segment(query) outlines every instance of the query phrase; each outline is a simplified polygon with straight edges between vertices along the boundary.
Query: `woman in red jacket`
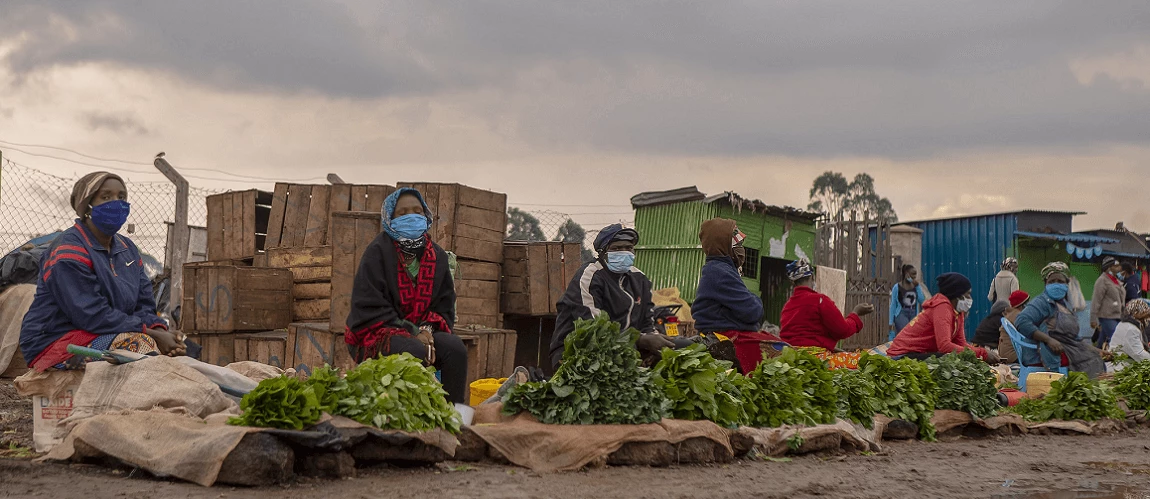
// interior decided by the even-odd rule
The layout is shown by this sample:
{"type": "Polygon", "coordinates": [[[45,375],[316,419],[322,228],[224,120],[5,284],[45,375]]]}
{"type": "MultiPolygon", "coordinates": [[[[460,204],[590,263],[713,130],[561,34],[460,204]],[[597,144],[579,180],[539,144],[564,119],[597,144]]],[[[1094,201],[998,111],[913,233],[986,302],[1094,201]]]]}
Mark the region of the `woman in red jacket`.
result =
{"type": "Polygon", "coordinates": [[[785,305],[781,314],[780,337],[794,347],[810,347],[813,353],[827,361],[831,368],[856,368],[859,356],[857,352],[834,352],[838,341],[848,338],[858,333],[863,327],[862,317],[874,312],[874,306],[870,304],[860,304],[855,307],[852,313],[844,317],[832,299],[814,290],[814,270],[807,260],[803,259],[787,265],[788,278],[795,284],[792,296],[785,305]]]}
{"type": "Polygon", "coordinates": [[[997,363],[996,355],[984,348],[968,346],[965,336],[965,315],[969,312],[973,302],[971,295],[971,283],[964,275],[957,273],[944,273],[937,278],[939,293],[923,304],[923,311],[897,335],[886,355],[893,357],[908,357],[920,360],[949,353],[972,349],[980,359],[987,360],[997,363]]]}

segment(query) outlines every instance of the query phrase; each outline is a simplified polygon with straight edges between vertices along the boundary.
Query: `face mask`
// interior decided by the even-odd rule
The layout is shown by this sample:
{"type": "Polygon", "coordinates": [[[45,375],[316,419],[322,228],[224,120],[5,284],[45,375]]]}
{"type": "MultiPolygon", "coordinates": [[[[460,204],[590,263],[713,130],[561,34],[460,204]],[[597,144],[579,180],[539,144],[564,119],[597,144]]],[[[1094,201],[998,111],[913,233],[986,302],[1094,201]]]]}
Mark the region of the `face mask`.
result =
{"type": "Polygon", "coordinates": [[[961,313],[968,313],[971,309],[973,305],[973,298],[966,298],[964,299],[960,299],[957,304],[957,311],[961,313]]]}
{"type": "Polygon", "coordinates": [[[121,200],[115,200],[91,207],[91,219],[94,226],[106,235],[113,235],[119,231],[126,221],[130,212],[130,205],[127,201],[121,200]]]}
{"type": "Polygon", "coordinates": [[[428,222],[426,216],[419,214],[407,214],[391,220],[391,228],[401,237],[405,239],[417,239],[424,235],[428,229],[428,222]]]}
{"type": "Polygon", "coordinates": [[[1048,296],[1056,301],[1064,299],[1068,292],[1068,285],[1060,283],[1052,283],[1046,285],[1045,291],[1048,296]]]}
{"type": "Polygon", "coordinates": [[[611,272],[618,273],[627,273],[634,264],[635,256],[634,252],[625,251],[612,251],[607,253],[607,267],[611,272]]]}
{"type": "Polygon", "coordinates": [[[1115,277],[1120,280],[1124,278],[1124,272],[1120,271],[1115,274],[1115,277]]]}
{"type": "Polygon", "coordinates": [[[741,270],[745,261],[746,251],[744,247],[740,246],[732,247],[732,258],[736,267],[741,270]]]}

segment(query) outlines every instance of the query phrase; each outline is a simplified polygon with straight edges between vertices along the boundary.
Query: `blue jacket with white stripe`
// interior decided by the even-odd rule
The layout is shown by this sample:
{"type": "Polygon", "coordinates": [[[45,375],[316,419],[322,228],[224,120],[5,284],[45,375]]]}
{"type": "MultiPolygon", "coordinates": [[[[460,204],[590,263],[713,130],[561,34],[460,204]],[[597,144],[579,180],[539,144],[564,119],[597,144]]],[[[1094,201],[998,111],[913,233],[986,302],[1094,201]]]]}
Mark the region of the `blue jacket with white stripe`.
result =
{"type": "Polygon", "coordinates": [[[21,352],[29,366],[45,348],[69,332],[79,330],[99,335],[142,332],[147,328],[167,328],[166,323],[157,316],[152,285],[145,271],[139,250],[131,240],[120,235],[114,236],[111,250],[101,245],[87,228],[78,221],[75,225],[62,233],[41,258],[41,268],[34,300],[23,321],[20,338],[21,352]]]}
{"type": "Polygon", "coordinates": [[[558,366],[563,354],[565,338],[575,329],[575,321],[579,319],[591,319],[601,312],[606,312],[612,321],[619,323],[622,329],[634,328],[643,333],[656,332],[652,296],[652,283],[638,268],[632,267],[627,273],[619,274],[606,269],[602,262],[597,260],[581,267],[570,283],[564,295],[556,304],[557,313],[555,330],[550,344],[550,357],[554,366],[558,366]]]}

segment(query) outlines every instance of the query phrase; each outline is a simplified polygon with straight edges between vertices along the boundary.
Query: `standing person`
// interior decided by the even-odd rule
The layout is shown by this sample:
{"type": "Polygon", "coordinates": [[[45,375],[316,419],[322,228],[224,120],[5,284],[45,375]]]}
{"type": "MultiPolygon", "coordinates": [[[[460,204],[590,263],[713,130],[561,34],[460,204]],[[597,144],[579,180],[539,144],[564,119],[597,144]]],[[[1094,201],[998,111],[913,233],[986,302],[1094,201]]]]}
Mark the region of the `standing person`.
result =
{"type": "Polygon", "coordinates": [[[1078,338],[1079,328],[1078,320],[1067,301],[1069,286],[1069,266],[1063,262],[1051,262],[1041,270],[1045,286],[1044,292],[1032,300],[1014,322],[1018,331],[1027,339],[1039,346],[1037,353],[1029,349],[1019,353],[1019,363],[1028,366],[1042,365],[1048,372],[1057,372],[1062,365],[1062,357],[1065,352],[1070,370],[1083,372],[1094,378],[1104,371],[1105,367],[1099,351],[1089,344],[1087,340],[1078,338]]]}
{"type": "Polygon", "coordinates": [[[901,272],[902,279],[892,287],[889,315],[889,330],[888,341],[892,341],[899,332],[921,312],[921,307],[931,296],[930,292],[918,280],[918,272],[914,265],[903,265],[901,272]]]}
{"type": "Polygon", "coordinates": [[[408,353],[439,370],[448,401],[464,404],[468,393],[467,382],[468,361],[466,348],[461,339],[453,333],[456,296],[447,253],[429,238],[428,231],[432,221],[432,214],[419,191],[411,188],[400,188],[385,199],[381,218],[382,231],[366,248],[354,280],[345,340],[353,359],[357,362],[383,355],[408,353]]]}
{"type": "Polygon", "coordinates": [[[762,357],[759,340],[778,340],[759,332],[764,311],[762,300],[748,289],[739,272],[746,254],[741,244],[745,236],[738,228],[735,220],[716,218],[703,222],[700,232],[700,241],[706,257],[692,309],[696,329],[701,333],[717,333],[732,339],[742,372],[747,373],[752,371],[762,357]]]}
{"type": "Polygon", "coordinates": [[[781,311],[780,337],[792,346],[813,348],[815,354],[828,361],[832,368],[856,368],[859,354],[852,352],[835,352],[837,343],[858,333],[864,326],[861,318],[874,312],[874,306],[866,303],[858,305],[845,317],[831,298],[814,290],[814,269],[804,258],[787,265],[788,278],[794,283],[794,292],[781,311]]]}
{"type": "Polygon", "coordinates": [[[1127,303],[1133,300],[1141,299],[1141,278],[1137,274],[1134,266],[1128,262],[1123,262],[1120,280],[1123,282],[1126,293],[1125,299],[1127,303]]]}
{"type": "Polygon", "coordinates": [[[1124,305],[1126,301],[1126,290],[1124,285],[1117,276],[1121,273],[1121,266],[1115,258],[1107,256],[1102,262],[1102,273],[1095,282],[1091,303],[1090,326],[1097,333],[1096,345],[1102,347],[1108,343],[1122,316],[1124,305]]]}
{"type": "Polygon", "coordinates": [[[985,348],[968,346],[965,336],[965,317],[973,305],[971,294],[972,285],[967,277],[958,273],[944,273],[937,278],[937,287],[940,292],[925,303],[923,312],[910,323],[895,339],[887,353],[891,357],[907,357],[920,360],[949,353],[972,349],[978,357],[991,363],[998,363],[997,355],[985,348]]]}
{"type": "Polygon", "coordinates": [[[66,352],[69,344],[99,349],[123,349],[146,354],[184,355],[186,347],[181,333],[169,330],[166,322],[157,316],[151,281],[146,274],[139,250],[133,241],[118,233],[130,214],[127,188],[119,176],[106,172],[95,172],[81,177],[72,190],[70,202],[78,217],[73,226],[62,233],[41,257],[40,274],[32,304],[23,319],[20,337],[21,350],[30,367],[37,370],[81,368],[84,360],[66,352]]]}
{"type": "Polygon", "coordinates": [[[1125,305],[1123,319],[1116,329],[1111,342],[1111,351],[1115,353],[1123,353],[1129,356],[1135,362],[1146,360],[1150,360],[1150,353],[1147,349],[1147,342],[1142,331],[1150,321],[1150,306],[1145,299],[1137,299],[1129,302],[1125,305]]]}
{"type": "Polygon", "coordinates": [[[1024,291],[1019,290],[1012,293],[1008,300],[997,301],[992,305],[990,313],[976,326],[975,335],[971,343],[974,345],[996,351],[1001,359],[1006,362],[1011,362],[1008,357],[1013,358],[1015,355],[1011,344],[1008,340],[1005,345],[1010,347],[1008,352],[1004,350],[1001,340],[1004,333],[1002,329],[1001,319],[1005,317],[1013,323],[1013,319],[1021,312],[1022,308],[1029,299],[1029,295],[1024,291]]]}
{"type": "Polygon", "coordinates": [[[1000,270],[991,283],[988,299],[992,303],[1000,301],[1006,301],[1011,294],[1020,289],[1019,281],[1017,277],[1018,261],[1015,257],[1009,257],[1004,260],[1000,270]]]}

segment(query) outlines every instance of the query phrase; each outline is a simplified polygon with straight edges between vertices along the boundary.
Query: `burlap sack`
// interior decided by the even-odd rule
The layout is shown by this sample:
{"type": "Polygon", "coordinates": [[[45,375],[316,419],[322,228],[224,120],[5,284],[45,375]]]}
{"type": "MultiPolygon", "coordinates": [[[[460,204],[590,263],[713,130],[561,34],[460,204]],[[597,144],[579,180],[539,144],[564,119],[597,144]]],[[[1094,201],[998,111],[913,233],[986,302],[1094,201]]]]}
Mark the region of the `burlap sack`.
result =
{"type": "Polygon", "coordinates": [[[882,425],[876,423],[872,430],[852,422],[840,419],[835,424],[811,426],[784,426],[776,428],[760,428],[740,427],[736,433],[752,438],[754,442],[754,450],[768,456],[778,457],[789,453],[800,454],[838,449],[842,448],[850,451],[881,452],[882,425]],[[797,443],[797,447],[792,446],[797,443]]]}
{"type": "MultiPolygon", "coordinates": [[[[0,295],[0,373],[5,373],[19,349],[20,331],[24,317],[31,305],[36,291],[36,286],[31,284],[19,284],[8,287],[0,295]]],[[[17,376],[24,373],[12,372],[17,376]]]]}

